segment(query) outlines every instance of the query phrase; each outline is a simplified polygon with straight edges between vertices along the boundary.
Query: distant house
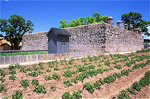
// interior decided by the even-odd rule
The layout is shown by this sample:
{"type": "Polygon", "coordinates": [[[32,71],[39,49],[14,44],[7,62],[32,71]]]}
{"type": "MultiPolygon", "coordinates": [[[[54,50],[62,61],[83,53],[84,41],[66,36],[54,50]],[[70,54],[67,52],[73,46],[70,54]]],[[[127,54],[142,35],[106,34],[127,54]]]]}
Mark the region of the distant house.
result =
{"type": "MultiPolygon", "coordinates": [[[[4,39],[4,37],[0,37],[0,50],[11,50],[12,48],[10,42],[4,39]]],[[[21,41],[18,47],[18,49],[21,49],[22,47],[22,43],[21,41]]]]}

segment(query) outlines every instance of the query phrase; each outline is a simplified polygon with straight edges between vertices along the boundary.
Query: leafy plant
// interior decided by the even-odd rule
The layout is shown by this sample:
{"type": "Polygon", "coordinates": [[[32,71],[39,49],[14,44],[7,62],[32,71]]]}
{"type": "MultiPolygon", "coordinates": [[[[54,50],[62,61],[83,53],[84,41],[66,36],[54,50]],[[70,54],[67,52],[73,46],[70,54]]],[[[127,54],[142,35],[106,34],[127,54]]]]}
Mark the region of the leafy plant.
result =
{"type": "Polygon", "coordinates": [[[16,76],[14,75],[10,75],[9,78],[11,80],[15,80],[16,78],[16,76]]]}
{"type": "Polygon", "coordinates": [[[45,80],[52,80],[52,77],[49,75],[45,77],[45,80]]]}
{"type": "Polygon", "coordinates": [[[39,85],[39,81],[37,79],[33,79],[31,83],[33,85],[37,85],[35,86],[39,85]]]}
{"type": "Polygon", "coordinates": [[[6,73],[5,74],[4,69],[0,69],[0,76],[1,76],[5,77],[6,73]]]}
{"type": "Polygon", "coordinates": [[[98,67],[102,67],[102,65],[100,64],[98,64],[98,67]]]}
{"type": "Polygon", "coordinates": [[[93,93],[94,91],[94,86],[93,85],[89,83],[85,83],[83,86],[83,90],[85,88],[88,92],[93,93]]]}
{"type": "Polygon", "coordinates": [[[28,85],[29,87],[29,81],[26,79],[25,79],[20,82],[22,86],[26,88],[28,85]]]}
{"type": "Polygon", "coordinates": [[[56,73],[54,73],[52,77],[53,79],[58,80],[60,79],[60,75],[59,75],[56,73]]]}
{"type": "Polygon", "coordinates": [[[24,69],[27,67],[21,67],[20,70],[20,72],[22,72],[26,73],[27,69],[24,69]]]}
{"type": "Polygon", "coordinates": [[[110,61],[108,60],[104,62],[105,65],[110,66],[110,61]]]}
{"type": "Polygon", "coordinates": [[[27,71],[33,71],[34,68],[33,67],[29,67],[28,69],[27,67],[27,71]]]}
{"type": "Polygon", "coordinates": [[[109,84],[114,81],[116,80],[116,76],[111,74],[109,75],[106,77],[105,77],[103,81],[105,82],[103,83],[108,83],[109,84]]]}
{"type": "Polygon", "coordinates": [[[121,75],[127,75],[128,76],[130,71],[131,72],[133,71],[129,69],[126,70],[122,70],[121,73],[121,75]]]}
{"type": "Polygon", "coordinates": [[[38,94],[42,93],[46,93],[45,87],[42,85],[38,85],[34,87],[36,88],[32,91],[35,92],[38,94]]]}
{"type": "Polygon", "coordinates": [[[52,84],[50,86],[50,90],[51,88],[54,92],[56,90],[56,86],[52,84]]]}
{"type": "Polygon", "coordinates": [[[56,71],[60,70],[57,66],[56,68],[55,66],[54,71],[56,71]]]}
{"type": "Polygon", "coordinates": [[[75,78],[74,78],[70,80],[72,81],[70,82],[74,82],[75,84],[79,81],[75,78]]]}
{"type": "Polygon", "coordinates": [[[62,99],[72,99],[72,95],[68,92],[66,92],[62,95],[62,99]]]}
{"type": "Polygon", "coordinates": [[[116,65],[115,68],[120,69],[122,69],[122,66],[120,65],[116,65]]]}
{"type": "Polygon", "coordinates": [[[73,99],[81,99],[82,98],[81,94],[82,90],[77,90],[79,91],[73,91],[72,98],[73,99]]]}
{"type": "Polygon", "coordinates": [[[118,99],[130,99],[130,98],[126,91],[124,90],[122,90],[120,95],[119,95],[118,99]]]}
{"type": "Polygon", "coordinates": [[[84,63],[82,62],[87,62],[87,58],[83,57],[82,59],[81,57],[81,62],[84,63]]]}
{"type": "Polygon", "coordinates": [[[135,82],[134,84],[133,82],[132,88],[138,91],[140,91],[142,87],[139,82],[135,82]]]}
{"type": "Polygon", "coordinates": [[[68,61],[68,62],[70,65],[74,64],[74,59],[73,58],[68,61]]]}
{"type": "Polygon", "coordinates": [[[98,81],[97,80],[94,84],[94,86],[96,89],[100,89],[101,87],[101,83],[98,81]]]}
{"type": "Polygon", "coordinates": [[[66,70],[63,75],[66,77],[71,77],[72,76],[72,72],[70,70],[66,70]]]}
{"type": "Polygon", "coordinates": [[[136,95],[136,93],[134,89],[133,88],[129,88],[126,90],[132,94],[136,95]]]}
{"type": "Polygon", "coordinates": [[[51,70],[50,69],[46,69],[46,72],[51,72],[51,70]]]}
{"type": "Polygon", "coordinates": [[[1,94],[4,90],[6,93],[7,89],[5,89],[3,84],[0,84],[0,92],[1,94]]]}
{"type": "Polygon", "coordinates": [[[64,83],[67,87],[72,86],[71,82],[69,81],[71,80],[65,80],[64,83]]]}
{"type": "Polygon", "coordinates": [[[39,67],[41,70],[45,68],[44,67],[43,68],[44,64],[43,62],[39,62],[39,67]]]}
{"type": "Polygon", "coordinates": [[[0,79],[3,83],[6,79],[2,77],[1,78],[0,76],[0,79]]]}
{"type": "Polygon", "coordinates": [[[90,69],[95,69],[95,66],[93,65],[91,65],[87,68],[90,69]]]}
{"type": "Polygon", "coordinates": [[[11,75],[16,74],[16,71],[12,70],[11,70],[10,69],[9,74],[13,74],[11,75]]]}
{"type": "Polygon", "coordinates": [[[16,93],[12,94],[12,99],[23,99],[22,94],[22,92],[20,91],[16,91],[16,93]]]}

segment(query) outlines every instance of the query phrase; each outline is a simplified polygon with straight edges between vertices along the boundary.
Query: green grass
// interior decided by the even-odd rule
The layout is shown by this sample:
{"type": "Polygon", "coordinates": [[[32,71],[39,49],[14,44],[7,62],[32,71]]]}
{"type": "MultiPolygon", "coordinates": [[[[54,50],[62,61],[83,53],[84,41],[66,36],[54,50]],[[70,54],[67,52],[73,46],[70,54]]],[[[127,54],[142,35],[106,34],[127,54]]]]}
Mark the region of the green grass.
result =
{"type": "Polygon", "coordinates": [[[33,52],[22,52],[10,53],[0,53],[0,56],[12,56],[25,55],[29,55],[42,54],[48,54],[48,52],[46,51],[37,51],[33,52]]]}

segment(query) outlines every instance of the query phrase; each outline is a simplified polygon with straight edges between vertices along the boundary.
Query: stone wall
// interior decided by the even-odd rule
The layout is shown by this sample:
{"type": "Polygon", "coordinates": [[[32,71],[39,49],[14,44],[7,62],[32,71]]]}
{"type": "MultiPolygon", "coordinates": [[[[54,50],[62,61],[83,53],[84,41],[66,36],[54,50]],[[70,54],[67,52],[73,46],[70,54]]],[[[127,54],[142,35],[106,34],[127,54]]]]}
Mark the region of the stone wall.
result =
{"type": "Polygon", "coordinates": [[[48,39],[46,35],[48,32],[49,31],[46,31],[42,32],[28,34],[25,34],[23,37],[22,43],[23,47],[22,45],[22,50],[48,50],[48,39]]]}
{"type": "MultiPolygon", "coordinates": [[[[97,23],[99,24],[94,24],[81,26],[73,27],[65,29],[66,30],[71,34],[71,37],[69,39],[69,48],[70,52],[87,52],[90,50],[98,51],[101,53],[109,52],[110,53],[119,52],[123,52],[141,50],[144,46],[144,42],[142,34],[138,34],[127,30],[118,28],[119,27],[112,26],[106,23],[97,23]]],[[[28,34],[27,34],[23,36],[23,50],[48,50],[48,39],[46,36],[46,35],[48,31],[44,32],[38,33],[28,34]]]]}

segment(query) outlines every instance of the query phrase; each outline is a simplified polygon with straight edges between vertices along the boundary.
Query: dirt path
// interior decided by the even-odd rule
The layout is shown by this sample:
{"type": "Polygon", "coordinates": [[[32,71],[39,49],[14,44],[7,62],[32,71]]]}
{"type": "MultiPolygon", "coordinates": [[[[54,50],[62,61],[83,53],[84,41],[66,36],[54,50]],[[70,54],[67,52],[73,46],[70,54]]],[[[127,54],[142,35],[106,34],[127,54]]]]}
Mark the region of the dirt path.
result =
{"type": "Polygon", "coordinates": [[[118,95],[120,91],[129,87],[136,81],[138,81],[143,77],[144,77],[145,72],[149,70],[150,70],[150,65],[145,66],[147,67],[141,68],[140,68],[130,73],[129,74],[128,76],[124,76],[116,80],[116,81],[109,84],[107,84],[100,86],[103,87],[99,90],[94,90],[96,91],[92,94],[91,94],[85,90],[84,90],[82,94],[83,98],[111,98],[117,95],[117,93],[118,95]]]}

